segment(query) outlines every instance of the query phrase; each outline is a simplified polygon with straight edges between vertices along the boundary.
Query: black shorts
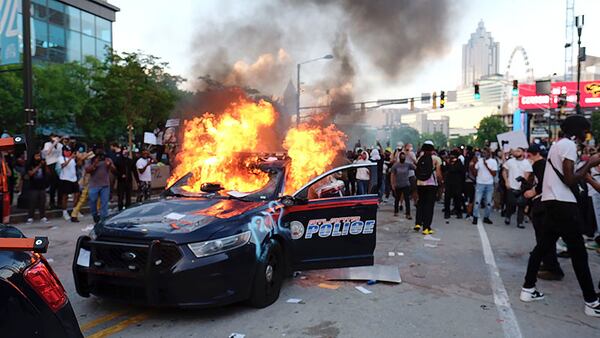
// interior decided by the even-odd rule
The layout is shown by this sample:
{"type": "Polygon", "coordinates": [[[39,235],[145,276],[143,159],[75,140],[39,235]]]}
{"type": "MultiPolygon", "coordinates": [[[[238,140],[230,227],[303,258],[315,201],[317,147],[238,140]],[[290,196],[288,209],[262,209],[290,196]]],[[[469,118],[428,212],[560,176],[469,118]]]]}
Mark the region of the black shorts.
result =
{"type": "Polygon", "coordinates": [[[73,182],[64,180],[60,180],[59,183],[59,193],[62,194],[68,194],[79,193],[79,186],[77,182],[73,182]]]}

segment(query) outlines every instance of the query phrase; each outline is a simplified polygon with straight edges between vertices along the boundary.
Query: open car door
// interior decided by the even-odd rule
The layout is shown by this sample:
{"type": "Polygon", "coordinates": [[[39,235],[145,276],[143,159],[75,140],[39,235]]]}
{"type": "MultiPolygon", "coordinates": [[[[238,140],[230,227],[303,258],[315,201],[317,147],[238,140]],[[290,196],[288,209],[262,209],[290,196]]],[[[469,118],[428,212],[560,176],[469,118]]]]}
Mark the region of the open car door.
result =
{"type": "Polygon", "coordinates": [[[378,203],[378,195],[374,193],[376,178],[376,163],[352,164],[333,169],[315,178],[293,194],[293,205],[284,206],[282,224],[290,229],[292,239],[290,250],[293,270],[356,266],[373,264],[373,255],[376,244],[376,218],[378,203]]]}

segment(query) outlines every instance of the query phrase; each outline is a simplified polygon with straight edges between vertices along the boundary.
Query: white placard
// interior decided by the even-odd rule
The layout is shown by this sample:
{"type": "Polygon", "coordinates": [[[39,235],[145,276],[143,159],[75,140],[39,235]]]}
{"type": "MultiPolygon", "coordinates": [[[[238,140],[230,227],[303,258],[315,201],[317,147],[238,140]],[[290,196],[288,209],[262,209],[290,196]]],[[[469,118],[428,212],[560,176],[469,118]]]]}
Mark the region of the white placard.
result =
{"type": "Polygon", "coordinates": [[[173,127],[178,127],[180,124],[180,119],[168,119],[166,122],[165,126],[166,128],[173,127]]]}
{"type": "Polygon", "coordinates": [[[77,265],[85,267],[89,267],[90,263],[90,251],[87,250],[83,248],[80,248],[77,260],[77,265]]]}
{"type": "Polygon", "coordinates": [[[156,135],[154,133],[150,132],[145,132],[144,135],[144,142],[145,144],[156,145],[157,143],[156,135]]]}
{"type": "Polygon", "coordinates": [[[185,217],[187,215],[173,212],[166,215],[165,218],[171,220],[179,220],[185,217]]]}
{"type": "Polygon", "coordinates": [[[498,143],[503,151],[507,151],[511,149],[522,148],[527,149],[529,145],[527,141],[526,136],[523,131],[512,131],[504,133],[497,135],[498,143]]]}
{"type": "Polygon", "coordinates": [[[356,286],[355,288],[359,291],[364,294],[370,294],[373,292],[361,286],[356,286]]]}

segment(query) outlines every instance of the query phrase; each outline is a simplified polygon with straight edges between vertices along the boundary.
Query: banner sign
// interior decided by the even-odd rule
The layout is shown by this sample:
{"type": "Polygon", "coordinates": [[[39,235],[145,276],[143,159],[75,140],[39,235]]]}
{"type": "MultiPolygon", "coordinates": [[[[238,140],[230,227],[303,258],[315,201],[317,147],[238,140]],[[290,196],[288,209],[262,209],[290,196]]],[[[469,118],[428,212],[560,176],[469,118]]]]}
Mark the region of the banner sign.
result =
{"type": "Polygon", "coordinates": [[[19,26],[17,18],[17,12],[20,10],[21,0],[0,0],[0,65],[5,65],[19,63],[20,61],[19,33],[19,26]]]}
{"type": "MultiPolygon", "coordinates": [[[[558,108],[559,94],[566,94],[567,103],[566,108],[574,108],[576,103],[577,82],[555,82],[551,84],[551,95],[536,95],[536,84],[519,84],[519,109],[524,110],[558,108]]],[[[580,83],[580,90],[581,96],[580,103],[581,107],[600,107],[600,81],[584,81],[580,83]]]]}

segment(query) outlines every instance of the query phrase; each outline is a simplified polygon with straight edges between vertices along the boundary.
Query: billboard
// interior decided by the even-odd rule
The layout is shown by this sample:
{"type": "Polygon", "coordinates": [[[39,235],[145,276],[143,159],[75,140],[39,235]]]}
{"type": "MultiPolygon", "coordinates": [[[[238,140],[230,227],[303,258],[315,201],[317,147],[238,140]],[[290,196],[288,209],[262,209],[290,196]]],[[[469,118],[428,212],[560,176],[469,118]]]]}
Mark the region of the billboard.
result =
{"type": "Polygon", "coordinates": [[[21,0],[0,0],[0,65],[14,64],[20,62],[19,33],[19,26],[17,12],[20,11],[21,0]]]}
{"type": "MultiPolygon", "coordinates": [[[[574,108],[577,100],[576,94],[577,88],[577,82],[555,82],[551,84],[551,95],[536,94],[536,84],[519,84],[519,109],[524,110],[558,108],[559,94],[566,94],[567,100],[566,108],[574,108]]],[[[580,103],[581,107],[600,107],[600,81],[584,81],[580,83],[581,98],[580,103]]]]}

